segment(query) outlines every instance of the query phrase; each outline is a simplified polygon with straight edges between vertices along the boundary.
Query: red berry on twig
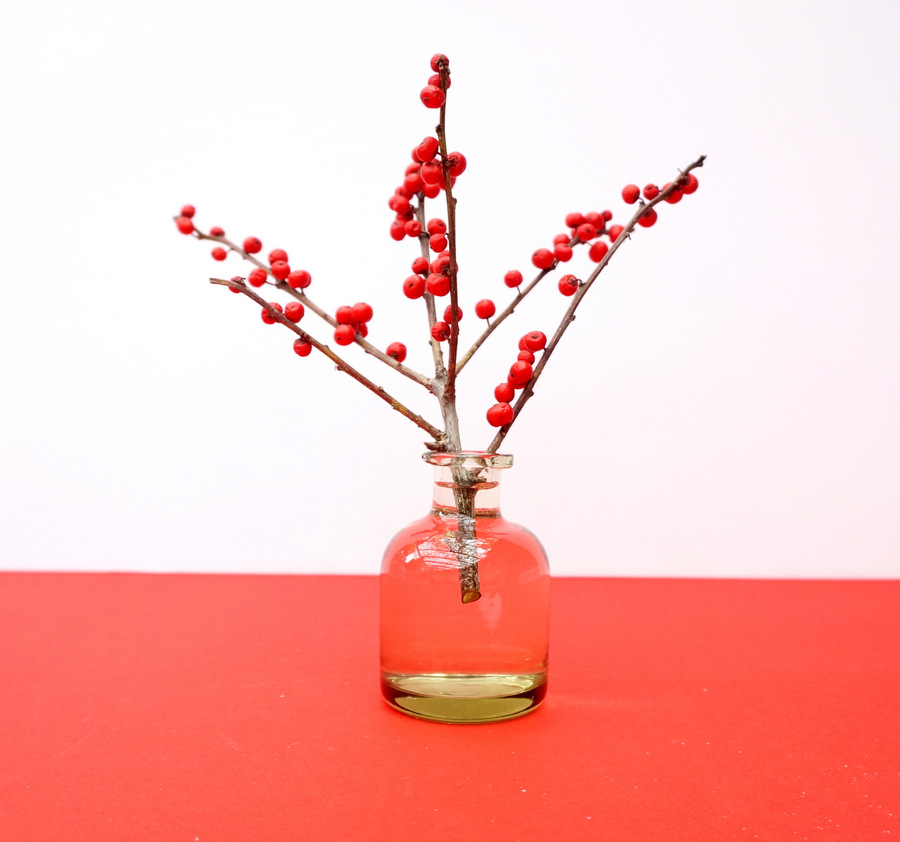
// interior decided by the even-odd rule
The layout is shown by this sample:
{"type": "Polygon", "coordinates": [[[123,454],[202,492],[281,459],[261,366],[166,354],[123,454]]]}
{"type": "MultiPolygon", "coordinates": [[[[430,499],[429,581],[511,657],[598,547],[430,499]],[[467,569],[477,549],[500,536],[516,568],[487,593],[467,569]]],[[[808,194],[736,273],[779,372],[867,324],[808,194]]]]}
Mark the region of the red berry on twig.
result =
{"type": "Polygon", "coordinates": [[[627,184],[622,191],[622,199],[628,204],[634,204],[640,196],[640,188],[635,184],[627,184]]]}
{"type": "Polygon", "coordinates": [[[496,309],[494,302],[489,299],[482,299],[475,304],[475,313],[479,318],[488,319],[495,315],[496,309]]]}
{"type": "Polygon", "coordinates": [[[573,296],[578,290],[579,286],[579,282],[575,275],[567,274],[560,278],[558,282],[558,290],[565,296],[573,296]]]}
{"type": "Polygon", "coordinates": [[[592,243],[588,251],[588,255],[591,260],[595,262],[600,262],[607,253],[609,249],[607,243],[601,240],[598,240],[592,243]]]}
{"type": "Polygon", "coordinates": [[[290,287],[295,288],[303,289],[307,287],[311,284],[311,274],[305,270],[294,270],[288,275],[287,282],[290,287]]]}
{"type": "Polygon", "coordinates": [[[448,244],[446,236],[443,234],[432,234],[429,240],[429,245],[432,251],[436,252],[440,252],[446,249],[448,244]]]}
{"type": "Polygon", "coordinates": [[[442,321],[436,321],[431,327],[431,335],[436,341],[441,342],[446,341],[450,335],[450,326],[442,321]]]}
{"type": "Polygon", "coordinates": [[[559,243],[554,246],[553,253],[554,257],[561,262],[567,262],[573,257],[573,250],[567,243],[559,243]]]}
{"type": "Polygon", "coordinates": [[[356,330],[352,325],[346,324],[339,324],[334,333],[334,338],[337,344],[345,346],[353,343],[356,337],[356,330]]]}
{"type": "Polygon", "coordinates": [[[523,278],[522,273],[517,270],[509,270],[504,277],[504,281],[507,286],[511,288],[517,287],[522,284],[523,278]]]}
{"type": "MultiPolygon", "coordinates": [[[[277,321],[270,312],[269,310],[264,308],[261,313],[262,321],[268,324],[273,324],[277,321]]],[[[270,302],[270,306],[279,313],[283,313],[283,309],[280,303],[276,302],[270,302]]]]}
{"type": "Polygon", "coordinates": [[[496,400],[501,403],[509,403],[515,398],[515,389],[509,381],[504,381],[503,383],[499,384],[495,387],[494,394],[496,400]]]}
{"type": "Polygon", "coordinates": [[[403,285],[403,291],[405,296],[411,299],[416,299],[422,297],[426,290],[426,280],[420,275],[412,275],[406,279],[403,285]]]}
{"type": "Polygon", "coordinates": [[[522,388],[530,381],[533,375],[533,370],[530,364],[522,360],[518,360],[510,368],[508,379],[511,384],[517,388],[522,388]]]}
{"type": "Polygon", "coordinates": [[[372,306],[364,302],[357,302],[351,309],[354,322],[361,323],[369,322],[373,316],[373,310],[372,306]]]}
{"type": "Polygon", "coordinates": [[[689,173],[683,177],[683,183],[679,186],[682,192],[689,195],[695,192],[699,185],[698,179],[696,177],[693,173],[689,173]]]}
{"type": "Polygon", "coordinates": [[[268,274],[265,270],[257,267],[250,272],[246,281],[253,287],[261,287],[267,282],[268,274]]]}
{"type": "Polygon", "coordinates": [[[658,215],[655,208],[648,208],[638,220],[638,225],[645,227],[650,227],[656,223],[658,215]]]}
{"type": "Polygon", "coordinates": [[[449,67],[449,58],[444,54],[437,54],[433,55],[430,61],[430,66],[433,71],[439,72],[442,64],[445,67],[449,67]]]}
{"type": "Polygon", "coordinates": [[[290,276],[291,269],[288,263],[283,260],[278,260],[271,264],[271,272],[273,277],[280,281],[284,281],[290,276]]]}
{"type": "Polygon", "coordinates": [[[195,214],[195,206],[187,204],[181,208],[180,215],[187,218],[192,218],[195,214]]]}
{"type": "Polygon", "coordinates": [[[288,262],[288,257],[287,252],[283,249],[278,248],[271,251],[268,256],[268,260],[270,265],[278,261],[288,262]]]}
{"type": "Polygon", "coordinates": [[[293,344],[293,348],[295,353],[302,357],[306,357],[311,353],[312,345],[303,339],[298,337],[293,344]]]}
{"type": "Polygon", "coordinates": [[[445,234],[447,230],[447,225],[441,218],[435,218],[428,221],[426,229],[430,235],[439,234],[445,234]]]}
{"type": "Polygon", "coordinates": [[[611,242],[615,243],[624,230],[624,226],[618,224],[611,226],[608,230],[608,235],[611,241],[611,242]]]}
{"type": "Polygon", "coordinates": [[[299,322],[303,318],[305,311],[304,305],[300,302],[296,301],[292,301],[287,304],[284,309],[284,315],[291,321],[295,323],[299,322]]]}
{"type": "Polygon", "coordinates": [[[348,305],[343,305],[338,307],[335,313],[335,319],[339,325],[354,325],[358,320],[354,318],[352,308],[348,305]]]}
{"type": "Polygon", "coordinates": [[[218,261],[223,261],[227,258],[227,253],[225,249],[221,246],[217,246],[211,250],[211,254],[214,259],[218,261]]]}
{"type": "Polygon", "coordinates": [[[571,228],[575,228],[586,221],[582,213],[571,213],[566,215],[565,220],[566,225],[571,228]]]}
{"type": "Polygon", "coordinates": [[[218,226],[214,226],[209,230],[209,235],[215,237],[224,237],[225,233],[224,229],[218,226]]]}
{"type": "Polygon", "coordinates": [[[517,360],[526,362],[533,365],[536,358],[534,353],[526,348],[527,349],[520,350],[517,356],[517,360]]]}
{"type": "Polygon", "coordinates": [[[243,251],[249,254],[256,254],[262,250],[262,243],[260,239],[256,237],[247,237],[243,242],[243,251]]]}
{"type": "MultiPolygon", "coordinates": [[[[449,304],[445,309],[443,317],[444,322],[450,324],[452,320],[452,308],[449,304]]],[[[457,322],[461,321],[463,317],[463,311],[458,305],[456,309],[457,315],[457,322]]]]}
{"type": "Polygon", "coordinates": [[[404,361],[407,355],[407,348],[403,343],[397,342],[393,342],[386,348],[386,355],[401,363],[404,361]]]}
{"type": "Polygon", "coordinates": [[[647,184],[643,190],[643,197],[649,201],[652,200],[658,196],[660,191],[659,187],[654,184],[647,184]]]}
{"type": "Polygon", "coordinates": [[[426,279],[426,288],[429,293],[437,297],[443,297],[450,293],[450,279],[446,275],[432,272],[426,279]]]}
{"type": "Polygon", "coordinates": [[[431,109],[436,109],[441,107],[445,101],[445,95],[440,88],[428,84],[420,93],[420,99],[425,106],[431,109]]]}
{"type": "Polygon", "coordinates": [[[523,336],[523,341],[525,348],[533,352],[541,351],[545,348],[547,340],[546,335],[540,331],[533,331],[523,336]]]}
{"type": "Polygon", "coordinates": [[[511,423],[514,417],[514,411],[511,405],[505,402],[501,402],[494,405],[488,409],[486,415],[488,423],[494,427],[500,427],[505,425],[511,423]]]}
{"type": "Polygon", "coordinates": [[[467,161],[464,155],[458,152],[451,152],[447,159],[450,174],[454,177],[461,175],[465,170],[467,166],[467,161]]]}
{"type": "Polygon", "coordinates": [[[428,136],[415,148],[415,158],[422,163],[429,162],[433,160],[439,148],[439,144],[438,139],[432,136],[428,136]]]}
{"type": "Polygon", "coordinates": [[[176,218],[176,226],[181,233],[188,235],[194,232],[194,226],[190,217],[184,216],[183,215],[176,218]]]}
{"type": "Polygon", "coordinates": [[[535,251],[532,256],[532,262],[535,267],[544,270],[548,269],[552,267],[556,259],[554,255],[549,249],[542,248],[535,251]]]}

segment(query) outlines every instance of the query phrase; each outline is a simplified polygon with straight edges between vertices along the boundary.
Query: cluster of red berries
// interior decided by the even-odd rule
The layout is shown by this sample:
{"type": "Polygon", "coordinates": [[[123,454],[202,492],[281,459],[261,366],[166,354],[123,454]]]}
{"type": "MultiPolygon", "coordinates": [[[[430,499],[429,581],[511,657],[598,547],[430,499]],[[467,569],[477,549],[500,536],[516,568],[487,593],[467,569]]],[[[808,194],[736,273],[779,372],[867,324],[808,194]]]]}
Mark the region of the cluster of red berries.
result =
{"type": "MultiPolygon", "coordinates": [[[[642,191],[636,184],[627,184],[622,191],[622,198],[628,204],[635,204],[641,196],[648,201],[652,201],[663,191],[672,186],[671,182],[666,184],[661,188],[652,183],[645,185],[642,191]]],[[[695,192],[700,184],[694,173],[688,173],[678,178],[675,188],[665,199],[666,203],[674,204],[680,202],[684,195],[689,195],[695,192]]],[[[644,216],[638,222],[645,227],[650,227],[651,223],[643,223],[644,216]]]]}
{"type": "Polygon", "coordinates": [[[368,323],[373,317],[373,308],[368,303],[359,302],[351,306],[347,305],[339,306],[334,314],[337,325],[334,332],[334,338],[337,344],[344,346],[353,343],[358,335],[364,338],[368,333],[368,323]]]}
{"type": "Polygon", "coordinates": [[[450,88],[449,65],[449,60],[445,54],[435,54],[431,59],[430,64],[433,74],[429,78],[427,83],[420,93],[420,99],[427,108],[436,109],[442,107],[445,102],[445,89],[441,82],[441,71],[446,70],[446,88],[450,88]]]}
{"type": "Polygon", "coordinates": [[[500,427],[512,422],[515,412],[511,404],[515,396],[515,392],[526,387],[534,376],[533,366],[536,360],[536,354],[544,350],[547,342],[547,336],[541,331],[533,331],[522,336],[519,342],[519,350],[517,358],[510,368],[507,379],[495,388],[494,395],[497,402],[487,410],[487,421],[491,426],[500,427]]]}
{"type": "MultiPolygon", "coordinates": [[[[428,136],[412,150],[412,162],[406,167],[403,182],[395,191],[388,203],[395,216],[390,228],[391,237],[399,242],[406,237],[427,239],[432,252],[440,252],[447,248],[446,233],[446,224],[439,220],[431,220],[424,229],[416,217],[412,201],[415,197],[435,199],[445,187],[445,166],[452,186],[457,177],[463,173],[467,165],[466,157],[460,152],[452,152],[445,156],[440,154],[440,143],[436,137],[428,136]],[[432,225],[441,230],[432,230],[432,225]]],[[[448,67],[450,61],[442,54],[436,54],[431,61],[431,66],[435,73],[421,93],[422,102],[431,108],[439,108],[445,102],[445,93],[441,86],[440,67],[448,67]]],[[[449,71],[446,76],[446,87],[450,86],[449,71]]]]}
{"type": "Polygon", "coordinates": [[[450,293],[450,260],[449,251],[443,250],[431,262],[420,256],[413,261],[411,268],[414,274],[407,277],[403,285],[403,291],[406,297],[412,299],[421,298],[426,292],[436,297],[444,297],[450,293]]]}

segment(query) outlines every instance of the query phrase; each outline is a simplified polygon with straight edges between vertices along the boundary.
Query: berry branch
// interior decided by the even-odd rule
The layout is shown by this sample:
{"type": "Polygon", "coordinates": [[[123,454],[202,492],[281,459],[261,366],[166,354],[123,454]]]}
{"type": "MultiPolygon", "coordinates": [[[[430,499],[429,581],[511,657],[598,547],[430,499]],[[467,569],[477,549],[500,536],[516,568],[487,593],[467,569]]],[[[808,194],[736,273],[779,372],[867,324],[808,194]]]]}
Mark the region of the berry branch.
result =
{"type": "Polygon", "coordinates": [[[285,315],[281,309],[277,308],[247,287],[242,281],[210,278],[210,284],[226,286],[236,292],[242,293],[262,307],[272,321],[280,323],[297,334],[300,339],[318,350],[335,363],[336,369],[345,372],[390,405],[396,411],[413,422],[427,433],[438,443],[443,439],[443,432],[412,411],[392,396],[383,388],[374,383],[340,357],[329,348],[301,329],[285,315]]]}
{"type": "MultiPolygon", "coordinates": [[[[401,289],[406,299],[424,298],[434,375],[430,377],[405,365],[407,345],[394,340],[383,351],[367,340],[373,309],[367,302],[338,306],[333,314],[315,303],[306,292],[313,279],[305,270],[292,270],[284,249],[270,250],[267,263],[257,257],[263,246],[257,237],[247,237],[240,246],[226,237],[223,229],[215,227],[205,233],[194,226],[195,208],[186,204],[174,221],[182,233],[213,242],[212,258],[222,262],[232,253],[253,266],[246,278],[211,279],[212,283],[242,294],[262,307],[263,322],[283,325],[295,333],[294,351],[302,358],[316,350],[432,437],[425,447],[432,451],[463,453],[463,441],[457,409],[459,375],[498,327],[514,314],[519,303],[534,292],[549,274],[585,251],[595,266],[584,282],[571,273],[562,275],[557,282],[558,293],[571,299],[549,339],[541,330],[531,330],[519,340],[518,352],[506,378],[494,390],[495,404],[486,409],[487,422],[497,430],[485,453],[495,453],[535,392],[537,383],[591,286],[637,227],[651,228],[658,220],[657,207],[661,202],[675,204],[696,191],[699,182],[692,171],[704,165],[705,155],[697,159],[665,186],[626,184],[621,199],[637,207],[626,224],[612,224],[613,211],[567,214],[566,230],[553,238],[552,248],[537,248],[530,259],[538,273],[526,285],[519,269],[508,270],[503,279],[513,298],[500,308],[488,297],[474,304],[475,316],[486,323],[465,353],[460,356],[461,321],[455,183],[467,167],[465,156],[449,149],[446,128],[447,97],[451,82],[449,60],[442,53],[431,57],[432,74],[419,99],[429,109],[440,110],[434,136],[428,136],[414,148],[402,182],[387,203],[395,215],[389,231],[393,240],[418,239],[419,252],[401,289]],[[353,345],[431,392],[438,401],[443,428],[435,426],[394,398],[386,389],[366,377],[339,354],[297,325],[308,309],[332,328],[336,345],[353,345]],[[293,299],[285,305],[268,301],[249,288],[270,286],[293,299]],[[427,201],[437,199],[443,190],[446,219],[426,217],[427,201]],[[449,297],[449,306],[440,314],[438,299],[449,297]],[[445,361],[442,343],[448,343],[445,361]]],[[[480,472],[464,469],[463,459],[451,461],[457,526],[452,542],[456,548],[462,602],[474,602],[480,595],[474,499],[480,472]]]]}

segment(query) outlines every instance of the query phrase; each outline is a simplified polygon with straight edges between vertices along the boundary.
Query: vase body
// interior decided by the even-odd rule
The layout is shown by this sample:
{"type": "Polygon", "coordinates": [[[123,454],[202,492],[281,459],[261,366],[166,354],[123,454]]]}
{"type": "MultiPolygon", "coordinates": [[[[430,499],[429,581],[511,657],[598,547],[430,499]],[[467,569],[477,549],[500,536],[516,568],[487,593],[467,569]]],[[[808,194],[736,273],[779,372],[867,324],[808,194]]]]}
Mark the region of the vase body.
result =
{"type": "Polygon", "coordinates": [[[382,691],[386,701],[395,708],[418,718],[464,723],[496,721],[520,716],[537,708],[546,694],[549,627],[549,570],[544,550],[534,534],[502,517],[499,506],[499,473],[512,463],[510,456],[476,453],[424,455],[436,472],[431,511],[399,532],[385,551],[380,578],[380,627],[382,691]]]}

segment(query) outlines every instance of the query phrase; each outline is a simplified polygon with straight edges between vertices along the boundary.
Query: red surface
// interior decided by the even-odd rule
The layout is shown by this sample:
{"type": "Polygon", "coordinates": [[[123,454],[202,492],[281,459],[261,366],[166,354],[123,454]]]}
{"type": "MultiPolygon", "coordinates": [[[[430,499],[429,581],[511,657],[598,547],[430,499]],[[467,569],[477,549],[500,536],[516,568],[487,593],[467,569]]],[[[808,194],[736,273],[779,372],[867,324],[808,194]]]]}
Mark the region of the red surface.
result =
{"type": "Polygon", "coordinates": [[[454,726],[415,721],[391,710],[378,697],[376,578],[357,577],[0,573],[0,840],[211,842],[274,840],[661,840],[800,839],[879,840],[900,837],[900,582],[840,582],[560,579],[555,581],[550,689],[545,707],[529,717],[492,725],[454,726]]]}

